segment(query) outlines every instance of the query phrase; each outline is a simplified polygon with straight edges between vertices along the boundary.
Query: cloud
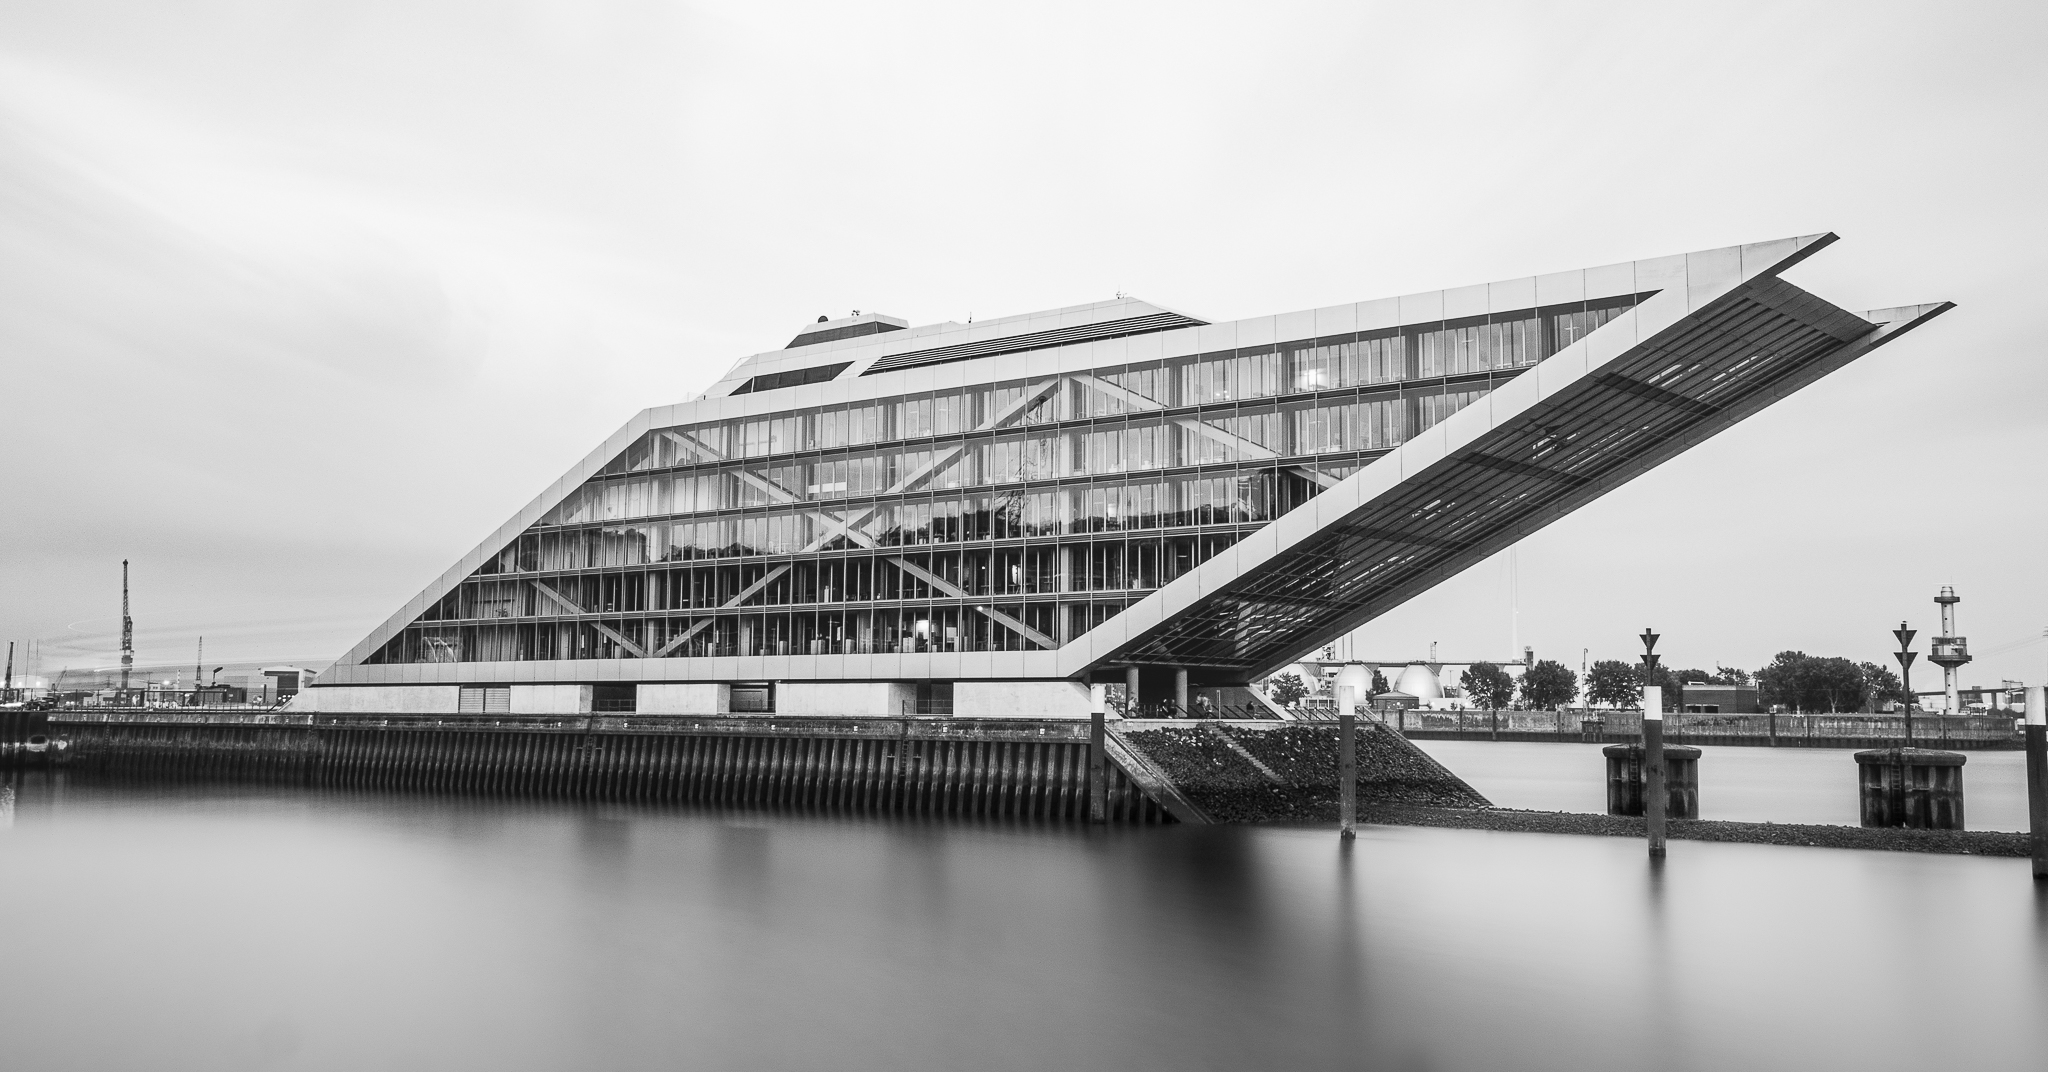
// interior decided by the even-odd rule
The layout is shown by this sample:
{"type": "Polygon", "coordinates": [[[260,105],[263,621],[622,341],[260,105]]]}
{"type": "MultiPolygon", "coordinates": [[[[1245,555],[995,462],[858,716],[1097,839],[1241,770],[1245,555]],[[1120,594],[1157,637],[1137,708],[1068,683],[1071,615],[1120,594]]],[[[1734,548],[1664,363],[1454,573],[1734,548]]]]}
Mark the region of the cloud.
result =
{"type": "MultiPolygon", "coordinates": [[[[1798,282],[1855,307],[1954,298],[1963,308],[1524,543],[1521,637],[1545,654],[1627,641],[1653,618],[1680,661],[1756,665],[1784,646],[1870,657],[1900,615],[1924,617],[1934,585],[1957,583],[1979,636],[2032,634],[2020,593],[2048,581],[2012,535],[2047,519],[2018,489],[2048,442],[2038,405],[2048,370],[2031,358],[2048,220],[2032,188],[2048,150],[2031,132],[2048,101],[2048,72],[2028,53],[2044,15],[2031,9],[1864,7],[1853,21],[1826,5],[1457,7],[1071,6],[367,3],[127,5],[78,0],[0,10],[0,633],[32,637],[105,612],[119,558],[148,562],[146,626],[229,636],[260,605],[304,625],[307,646],[341,652],[640,408],[689,398],[743,354],[776,346],[817,313],[879,308],[921,323],[1028,311],[1130,291],[1218,320],[1834,228],[1848,240],[1798,271],[1798,282]]],[[[1365,639],[1388,653],[1505,648],[1509,630],[1498,566],[1482,567],[1371,626],[1365,639]]],[[[2017,657],[1981,671],[2021,677],[2017,657]]]]}

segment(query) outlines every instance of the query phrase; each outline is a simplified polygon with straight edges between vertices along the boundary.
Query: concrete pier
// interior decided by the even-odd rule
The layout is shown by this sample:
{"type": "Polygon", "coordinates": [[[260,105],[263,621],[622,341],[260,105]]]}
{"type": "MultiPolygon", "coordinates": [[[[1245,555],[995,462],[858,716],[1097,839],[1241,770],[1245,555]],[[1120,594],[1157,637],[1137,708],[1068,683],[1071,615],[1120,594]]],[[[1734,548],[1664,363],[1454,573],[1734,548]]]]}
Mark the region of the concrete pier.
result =
{"type": "MultiPolygon", "coordinates": [[[[1645,788],[1648,777],[1645,748],[1640,744],[1619,744],[1604,747],[1601,752],[1606,759],[1607,779],[1607,814],[1620,816],[1644,816],[1645,788]]],[[[1698,819],[1699,785],[1698,762],[1703,752],[1697,747],[1664,744],[1666,797],[1666,818],[1671,819],[1698,819]]]]}
{"type": "Polygon", "coordinates": [[[1859,777],[1859,800],[1862,826],[1947,830],[1965,830],[1962,770],[1967,757],[1957,753],[1913,748],[1889,748],[1862,751],[1855,754],[1859,777]]]}

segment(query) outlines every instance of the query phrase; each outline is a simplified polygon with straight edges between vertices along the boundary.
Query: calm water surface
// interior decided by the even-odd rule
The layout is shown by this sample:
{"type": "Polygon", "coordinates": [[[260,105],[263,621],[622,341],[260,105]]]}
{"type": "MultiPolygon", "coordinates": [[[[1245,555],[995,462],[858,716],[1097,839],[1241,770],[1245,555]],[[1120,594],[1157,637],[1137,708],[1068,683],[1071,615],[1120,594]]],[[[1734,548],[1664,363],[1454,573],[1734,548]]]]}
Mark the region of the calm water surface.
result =
{"type": "Polygon", "coordinates": [[[1632,840],[1368,827],[1348,852],[1328,830],[1258,828],[1096,830],[876,821],[220,789],[114,790],[51,782],[22,777],[0,828],[0,1067],[11,1069],[1606,1069],[2038,1069],[2048,1048],[2048,911],[2022,861],[1676,842],[1655,871],[1632,840]]]}
{"type": "MultiPolygon", "coordinates": [[[[1854,825],[1860,823],[1854,749],[1774,748],[1700,745],[1700,806],[1702,819],[1854,825]]],[[[1416,741],[1495,804],[1504,807],[1601,813],[1605,811],[1605,760],[1596,744],[1468,741],[1416,741]]],[[[2028,825],[2023,751],[1969,751],[1963,771],[1966,825],[1969,829],[2025,831],[2028,825]]]]}

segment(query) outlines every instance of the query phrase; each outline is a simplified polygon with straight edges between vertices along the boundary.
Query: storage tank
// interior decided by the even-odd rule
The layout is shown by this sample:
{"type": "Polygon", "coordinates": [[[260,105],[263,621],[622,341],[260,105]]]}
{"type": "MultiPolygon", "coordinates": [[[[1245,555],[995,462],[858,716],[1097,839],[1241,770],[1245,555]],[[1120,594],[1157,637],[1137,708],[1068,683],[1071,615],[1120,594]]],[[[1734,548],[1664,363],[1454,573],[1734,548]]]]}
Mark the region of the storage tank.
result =
{"type": "Polygon", "coordinates": [[[1392,686],[1394,690],[1413,696],[1422,706],[1430,706],[1442,700],[1443,694],[1436,674],[1427,663],[1415,662],[1409,664],[1402,670],[1392,686]]]}
{"type": "Polygon", "coordinates": [[[1343,689],[1348,688],[1352,690],[1353,704],[1360,706],[1371,705],[1373,692],[1371,686],[1373,674],[1376,668],[1369,664],[1352,662],[1341,667],[1337,675],[1334,687],[1337,691],[1334,696],[1341,699],[1343,689]]]}

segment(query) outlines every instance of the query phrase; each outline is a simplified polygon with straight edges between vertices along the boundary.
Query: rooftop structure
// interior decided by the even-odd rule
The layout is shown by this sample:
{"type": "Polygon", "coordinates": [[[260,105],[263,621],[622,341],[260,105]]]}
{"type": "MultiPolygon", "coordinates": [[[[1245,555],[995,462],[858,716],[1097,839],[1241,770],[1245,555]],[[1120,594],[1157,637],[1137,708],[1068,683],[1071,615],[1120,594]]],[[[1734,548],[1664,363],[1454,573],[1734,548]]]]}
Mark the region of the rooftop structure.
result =
{"type": "Polygon", "coordinates": [[[994,320],[915,327],[873,314],[811,325],[785,347],[743,359],[696,401],[645,409],[343,657],[294,702],[307,710],[726,713],[738,707],[795,714],[889,715],[948,707],[955,715],[1086,717],[1091,681],[1184,705],[1190,687],[1239,687],[1332,640],[1950,307],[1940,303],[1851,314],[1780,279],[1780,273],[1835,240],[1816,235],[1218,324],[1131,298],[994,320]]]}

